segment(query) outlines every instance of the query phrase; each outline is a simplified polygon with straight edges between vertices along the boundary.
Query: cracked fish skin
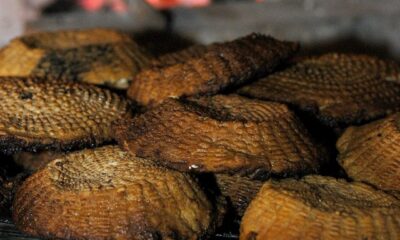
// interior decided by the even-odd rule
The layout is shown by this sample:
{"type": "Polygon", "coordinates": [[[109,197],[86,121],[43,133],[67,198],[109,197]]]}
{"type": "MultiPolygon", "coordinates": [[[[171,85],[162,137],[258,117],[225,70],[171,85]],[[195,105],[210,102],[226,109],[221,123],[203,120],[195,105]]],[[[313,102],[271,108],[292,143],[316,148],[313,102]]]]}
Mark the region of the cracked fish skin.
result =
{"type": "Polygon", "coordinates": [[[366,55],[359,55],[331,53],[323,55],[305,58],[296,62],[290,67],[261,79],[238,90],[239,94],[249,97],[291,104],[305,111],[315,114],[317,118],[327,125],[334,126],[346,126],[375,119],[400,110],[400,68],[396,63],[382,60],[366,55]]]}
{"type": "Polygon", "coordinates": [[[61,79],[68,81],[80,81],[98,85],[104,85],[118,89],[126,89],[134,75],[146,67],[150,60],[150,56],[126,35],[115,31],[104,29],[92,29],[90,30],[77,30],[37,33],[17,38],[10,42],[10,44],[0,50],[0,76],[32,76],[61,79]]]}
{"type": "Polygon", "coordinates": [[[344,239],[348,240],[375,239],[400,239],[400,201],[394,197],[363,183],[351,183],[333,178],[320,176],[307,176],[300,180],[286,179],[279,181],[270,181],[265,183],[246,211],[241,223],[240,240],[273,239],[310,239],[333,240],[344,239]]]}
{"type": "Polygon", "coordinates": [[[299,175],[317,172],[325,159],[319,146],[314,144],[307,131],[296,117],[285,105],[281,104],[248,99],[235,95],[228,96],[218,95],[213,97],[204,97],[199,99],[181,100],[169,99],[159,106],[131,120],[118,122],[114,128],[115,136],[120,145],[135,155],[181,171],[209,172],[237,174],[263,180],[270,175],[299,175]]]}
{"type": "Polygon", "coordinates": [[[291,57],[298,49],[298,44],[290,42],[279,41],[272,38],[259,34],[253,34],[225,43],[215,44],[199,57],[188,59],[187,61],[162,68],[152,68],[143,71],[134,78],[128,90],[128,96],[133,100],[144,106],[154,106],[159,104],[169,97],[194,96],[215,94],[230,87],[234,87],[244,83],[249,80],[260,75],[273,71],[276,67],[291,57]]]}
{"type": "Polygon", "coordinates": [[[28,234],[39,237],[72,239],[197,239],[208,234],[213,223],[214,212],[211,204],[193,179],[189,175],[157,166],[141,159],[133,156],[116,146],[106,146],[95,149],[89,149],[67,155],[52,162],[26,180],[17,192],[13,205],[13,219],[19,229],[28,234]]]}
{"type": "Polygon", "coordinates": [[[400,191],[400,114],[397,113],[380,120],[375,121],[368,124],[357,127],[349,127],[339,139],[337,143],[337,148],[339,152],[338,161],[346,172],[348,176],[355,180],[366,182],[386,191],[400,191]]]}
{"type": "Polygon", "coordinates": [[[111,134],[111,126],[113,122],[122,118],[129,118],[131,114],[130,105],[127,100],[108,90],[85,84],[70,82],[56,82],[35,78],[11,77],[2,77],[0,81],[0,109],[2,113],[0,117],[0,150],[7,153],[11,153],[23,150],[32,151],[44,149],[67,150],[84,147],[89,145],[93,146],[113,140],[111,134]]]}

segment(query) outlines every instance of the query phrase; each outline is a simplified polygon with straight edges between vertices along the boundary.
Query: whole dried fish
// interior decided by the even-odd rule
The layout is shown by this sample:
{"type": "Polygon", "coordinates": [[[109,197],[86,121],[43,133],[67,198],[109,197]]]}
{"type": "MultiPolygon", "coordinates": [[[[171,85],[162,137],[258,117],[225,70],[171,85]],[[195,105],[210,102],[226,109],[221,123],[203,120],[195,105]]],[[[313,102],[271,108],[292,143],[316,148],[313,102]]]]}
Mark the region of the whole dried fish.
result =
{"type": "Polygon", "coordinates": [[[196,95],[215,94],[229,87],[237,86],[255,77],[271,71],[294,54],[299,47],[296,43],[279,41],[272,38],[259,34],[253,34],[230,42],[215,44],[198,57],[190,58],[185,62],[172,65],[161,68],[157,67],[148,69],[143,71],[135,77],[130,86],[128,92],[129,97],[142,105],[151,106],[159,104],[166,99],[170,97],[192,96],[196,95]]]}
{"type": "Polygon", "coordinates": [[[130,121],[121,121],[115,128],[116,139],[124,148],[137,156],[145,158],[166,166],[183,171],[226,173],[235,173],[253,178],[263,179],[271,175],[299,175],[318,172],[326,157],[322,148],[313,141],[302,124],[286,106],[281,104],[248,99],[235,95],[228,96],[218,95],[213,97],[207,97],[182,101],[171,99],[130,121]]]}
{"type": "Polygon", "coordinates": [[[0,151],[9,153],[22,150],[59,149],[65,150],[104,143],[112,140],[110,127],[113,121],[130,116],[130,110],[129,103],[123,98],[107,90],[84,84],[72,82],[52,82],[37,78],[3,77],[0,81],[0,109],[2,113],[0,117],[0,151]]]}
{"type": "Polygon", "coordinates": [[[20,37],[15,39],[8,45],[0,51],[0,76],[32,76],[45,77],[48,79],[63,79],[69,81],[75,80],[100,85],[106,85],[114,88],[123,89],[127,88],[133,76],[146,66],[150,60],[150,56],[126,35],[115,31],[103,29],[93,29],[89,30],[77,30],[37,33],[20,37]]]}
{"type": "Polygon", "coordinates": [[[372,57],[364,55],[338,54],[333,53],[320,56],[306,58],[297,62],[293,66],[268,76],[240,89],[238,93],[243,95],[261,99],[281,102],[294,105],[302,110],[313,113],[324,123],[331,126],[340,126],[367,121],[400,110],[400,67],[393,62],[385,61],[372,57]]]}
{"type": "Polygon", "coordinates": [[[307,176],[301,180],[289,179],[278,181],[270,181],[264,184],[260,191],[247,209],[241,223],[240,239],[290,239],[344,239],[348,240],[369,239],[398,239],[400,231],[400,202],[392,196],[362,183],[351,183],[329,177],[317,176],[307,176]]]}
{"type": "Polygon", "coordinates": [[[215,214],[211,204],[196,182],[188,175],[154,165],[123,151],[117,146],[108,146],[100,148],[87,150],[69,154],[53,161],[26,180],[16,193],[13,209],[13,219],[19,229],[28,234],[37,237],[71,239],[196,239],[207,235],[213,228],[215,214]]]}

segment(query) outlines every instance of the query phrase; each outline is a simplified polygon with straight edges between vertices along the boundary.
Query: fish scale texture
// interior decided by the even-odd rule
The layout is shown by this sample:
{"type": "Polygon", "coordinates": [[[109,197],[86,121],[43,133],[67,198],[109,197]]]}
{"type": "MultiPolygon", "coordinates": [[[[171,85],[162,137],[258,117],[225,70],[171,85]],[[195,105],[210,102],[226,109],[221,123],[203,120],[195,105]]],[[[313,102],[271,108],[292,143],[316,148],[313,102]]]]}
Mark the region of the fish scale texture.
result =
{"type": "Polygon", "coordinates": [[[381,189],[391,191],[400,191],[400,114],[398,113],[385,118],[359,127],[349,127],[337,142],[337,148],[339,152],[338,161],[349,176],[358,181],[363,181],[372,184],[381,189]]]}
{"type": "Polygon", "coordinates": [[[209,45],[194,45],[175,52],[165,54],[151,61],[150,67],[158,67],[160,68],[186,62],[187,61],[194,58],[201,57],[208,49],[209,51],[211,47],[215,45],[221,45],[219,44],[213,44],[209,45]]]}
{"type": "Polygon", "coordinates": [[[128,87],[130,79],[145,67],[150,60],[150,56],[126,35],[115,31],[103,29],[92,29],[90,30],[77,30],[37,33],[15,39],[7,46],[0,50],[0,76],[32,76],[61,79],[69,81],[75,80],[98,85],[105,85],[119,89],[124,89],[128,87]]]}
{"type": "Polygon", "coordinates": [[[219,95],[183,101],[169,99],[159,106],[131,120],[119,122],[115,128],[116,139],[125,149],[138,156],[181,171],[213,172],[220,173],[235,173],[253,178],[267,178],[270,174],[281,175],[293,175],[317,172],[324,160],[322,148],[315,144],[302,124],[285,105],[248,99],[235,95],[228,96],[219,95]]]}
{"type": "Polygon", "coordinates": [[[400,239],[400,208],[399,201],[392,196],[361,183],[350,183],[332,178],[320,176],[307,176],[301,180],[289,179],[278,181],[270,181],[265,183],[246,211],[241,223],[240,238],[252,240],[261,239],[326,239],[345,239],[349,240],[356,239],[400,239]]]}
{"type": "Polygon", "coordinates": [[[9,77],[2,77],[0,81],[0,108],[2,112],[0,119],[0,143],[2,151],[12,151],[22,149],[36,150],[42,148],[57,148],[66,149],[89,144],[95,145],[112,140],[110,127],[113,121],[130,116],[129,104],[125,99],[110,91],[93,86],[70,82],[58,82],[46,81],[37,78],[9,77]]]}
{"type": "Polygon", "coordinates": [[[17,39],[24,43],[28,46],[33,48],[54,49],[65,49],[98,44],[105,43],[105,42],[109,43],[128,42],[132,40],[126,35],[114,30],[98,28],[82,30],[67,30],[50,32],[46,32],[34,33],[29,35],[25,35],[17,39]]]}
{"type": "Polygon", "coordinates": [[[273,70],[279,65],[292,56],[299,49],[296,43],[279,41],[272,38],[259,34],[253,34],[248,36],[229,42],[214,45],[199,56],[189,59],[183,63],[179,63],[169,66],[152,68],[143,71],[134,78],[128,90],[128,96],[142,105],[151,106],[157,105],[169,97],[189,96],[209,94],[214,94],[229,87],[233,87],[241,84],[257,76],[273,70]]]}
{"type": "Polygon", "coordinates": [[[244,213],[249,204],[255,196],[260,189],[263,184],[263,181],[252,180],[246,177],[242,177],[237,175],[219,174],[215,174],[215,177],[218,188],[223,196],[227,197],[231,205],[235,212],[239,216],[243,216],[244,213]]]}
{"type": "Polygon", "coordinates": [[[211,205],[195,181],[188,175],[154,165],[123,151],[117,146],[107,146],[99,148],[69,154],[52,162],[26,180],[17,192],[14,202],[13,218],[18,228],[30,235],[49,238],[80,239],[197,239],[206,234],[212,224],[213,218],[211,205]]]}
{"type": "Polygon", "coordinates": [[[292,104],[302,109],[313,113],[326,124],[334,126],[341,124],[348,124],[366,121],[400,110],[400,67],[394,63],[363,55],[355,55],[331,53],[316,57],[311,57],[298,61],[290,67],[279,72],[272,74],[238,90],[239,94],[256,98],[292,104]]]}

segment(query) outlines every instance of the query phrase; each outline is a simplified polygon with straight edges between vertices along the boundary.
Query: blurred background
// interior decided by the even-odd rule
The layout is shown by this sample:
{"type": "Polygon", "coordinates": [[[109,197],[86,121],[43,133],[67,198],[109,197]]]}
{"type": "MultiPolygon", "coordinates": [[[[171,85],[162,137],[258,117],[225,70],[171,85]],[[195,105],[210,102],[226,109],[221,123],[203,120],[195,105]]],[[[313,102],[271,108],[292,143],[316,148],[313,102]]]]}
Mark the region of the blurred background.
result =
{"type": "Polygon", "coordinates": [[[262,32],[283,39],[299,41],[303,44],[303,48],[309,52],[318,53],[332,50],[346,52],[363,52],[400,60],[400,0],[239,0],[0,0],[0,45],[4,45],[13,37],[26,33],[39,31],[72,28],[110,27],[130,32],[146,45],[158,52],[163,51],[164,46],[183,47],[187,44],[195,42],[206,43],[231,39],[252,32],[262,32]]]}

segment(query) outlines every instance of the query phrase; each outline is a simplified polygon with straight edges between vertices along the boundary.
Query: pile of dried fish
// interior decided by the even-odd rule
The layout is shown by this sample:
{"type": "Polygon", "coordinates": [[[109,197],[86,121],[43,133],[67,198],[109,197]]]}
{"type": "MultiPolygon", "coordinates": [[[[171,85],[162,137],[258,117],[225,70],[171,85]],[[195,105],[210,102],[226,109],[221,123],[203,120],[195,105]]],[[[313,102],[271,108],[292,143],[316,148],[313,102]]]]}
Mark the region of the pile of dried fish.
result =
{"type": "Polygon", "coordinates": [[[212,239],[227,233],[246,239],[400,239],[400,112],[400,73],[400,66],[391,61],[378,59],[372,56],[331,53],[320,56],[294,57],[299,47],[297,43],[282,41],[260,34],[253,34],[228,42],[195,46],[154,58],[126,34],[104,29],[36,33],[15,39],[0,51],[0,153],[13,157],[14,162],[25,169],[22,175],[12,178],[0,175],[0,213],[7,212],[12,202],[12,219],[20,231],[33,237],[67,239],[212,239]],[[338,127],[344,132],[336,136],[338,127]]]}

